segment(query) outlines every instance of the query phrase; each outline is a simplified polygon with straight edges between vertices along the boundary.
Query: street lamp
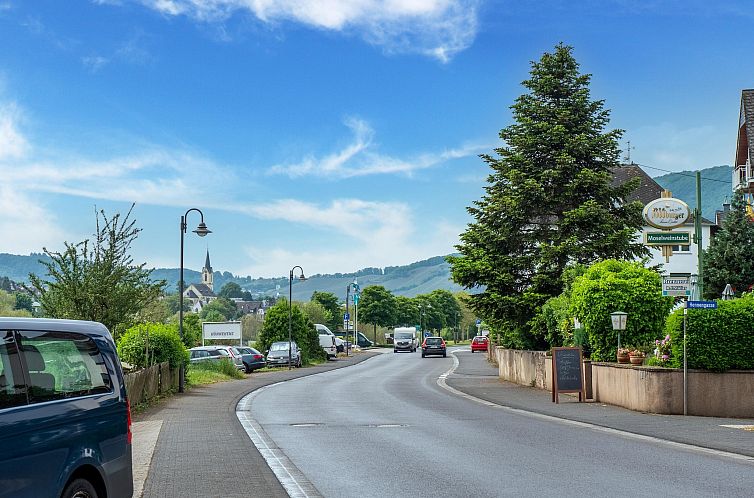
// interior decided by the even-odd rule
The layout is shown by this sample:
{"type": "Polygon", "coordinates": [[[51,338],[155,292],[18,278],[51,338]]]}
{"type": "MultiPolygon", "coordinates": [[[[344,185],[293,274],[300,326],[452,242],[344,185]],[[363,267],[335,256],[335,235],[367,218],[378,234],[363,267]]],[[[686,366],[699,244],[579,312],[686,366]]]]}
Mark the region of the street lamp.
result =
{"type": "Polygon", "coordinates": [[[353,286],[354,292],[354,302],[355,316],[354,335],[353,333],[354,340],[352,344],[358,345],[356,336],[357,332],[357,315],[358,295],[360,288],[357,282],[352,282],[347,285],[346,302],[346,315],[348,318],[344,320],[346,332],[346,353],[348,357],[350,347],[348,341],[348,331],[350,322],[349,305],[350,290],[353,286]]]}
{"type": "MultiPolygon", "coordinates": [[[[201,218],[198,227],[192,231],[202,238],[211,232],[204,223],[202,211],[196,208],[191,208],[181,217],[180,228],[181,237],[180,248],[180,263],[179,286],[180,303],[179,310],[179,333],[182,344],[183,342],[183,312],[184,276],[184,235],[187,231],[187,227],[186,218],[191,211],[195,211],[199,213],[201,218]]],[[[184,392],[185,374],[184,365],[182,361],[179,370],[179,380],[178,393],[184,392]]]]}
{"type": "Polygon", "coordinates": [[[303,269],[297,265],[290,270],[289,281],[289,315],[288,319],[289,325],[289,332],[288,337],[289,341],[288,356],[288,369],[291,370],[292,343],[292,285],[294,274],[294,270],[297,268],[301,270],[301,274],[299,280],[303,281],[306,280],[303,269]]]}
{"type": "Polygon", "coordinates": [[[422,336],[421,339],[425,338],[424,337],[425,332],[424,327],[424,323],[425,309],[432,309],[432,306],[429,304],[421,304],[419,305],[421,312],[421,332],[422,336]]]}
{"type": "Polygon", "coordinates": [[[625,331],[626,327],[627,317],[627,313],[618,311],[617,311],[610,314],[612,323],[612,327],[614,331],[617,331],[618,335],[618,347],[620,350],[620,332],[625,331]]]}

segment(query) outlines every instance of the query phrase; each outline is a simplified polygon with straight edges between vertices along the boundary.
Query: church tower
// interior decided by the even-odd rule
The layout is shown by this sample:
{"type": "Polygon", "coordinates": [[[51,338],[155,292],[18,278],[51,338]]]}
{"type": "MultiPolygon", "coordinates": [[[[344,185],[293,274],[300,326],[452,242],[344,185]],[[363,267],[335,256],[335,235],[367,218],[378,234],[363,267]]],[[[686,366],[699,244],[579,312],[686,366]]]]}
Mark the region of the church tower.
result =
{"type": "Polygon", "coordinates": [[[202,269],[202,284],[207,285],[211,291],[213,289],[213,271],[210,262],[210,257],[207,249],[205,265],[202,269]]]}

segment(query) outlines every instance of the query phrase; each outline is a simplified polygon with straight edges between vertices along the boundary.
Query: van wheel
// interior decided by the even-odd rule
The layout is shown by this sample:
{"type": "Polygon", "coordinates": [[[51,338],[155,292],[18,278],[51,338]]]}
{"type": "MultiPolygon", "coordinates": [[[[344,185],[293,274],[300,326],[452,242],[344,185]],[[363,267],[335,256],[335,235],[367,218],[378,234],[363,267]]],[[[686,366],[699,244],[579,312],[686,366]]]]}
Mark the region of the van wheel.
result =
{"type": "Polygon", "coordinates": [[[80,479],[76,479],[67,486],[62,494],[62,498],[97,498],[98,495],[93,485],[87,480],[79,478],[80,479]]]}

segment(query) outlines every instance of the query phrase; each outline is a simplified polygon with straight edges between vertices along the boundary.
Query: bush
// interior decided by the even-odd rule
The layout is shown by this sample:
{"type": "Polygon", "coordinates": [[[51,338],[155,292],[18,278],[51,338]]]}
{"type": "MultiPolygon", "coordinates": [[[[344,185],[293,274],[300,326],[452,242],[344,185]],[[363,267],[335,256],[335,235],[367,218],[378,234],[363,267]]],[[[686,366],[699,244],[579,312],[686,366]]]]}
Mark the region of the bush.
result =
{"type": "MultiPolygon", "coordinates": [[[[293,306],[291,312],[291,336],[302,351],[302,362],[308,363],[314,360],[326,361],[326,354],[324,350],[319,344],[319,337],[313,324],[302,310],[297,306],[293,306]]],[[[281,299],[266,312],[264,322],[257,339],[257,344],[260,351],[267,351],[272,343],[278,341],[288,341],[289,324],[288,317],[289,309],[287,300],[281,299]]]]}
{"type": "Polygon", "coordinates": [[[571,314],[579,319],[586,330],[592,352],[591,359],[598,361],[614,361],[616,357],[617,343],[617,334],[612,328],[610,313],[620,311],[628,312],[627,327],[621,334],[621,344],[643,345],[653,343],[655,338],[660,336],[673,301],[673,297],[662,297],[661,292],[661,279],[658,273],[643,266],[641,262],[626,262],[614,260],[607,260],[591,265],[585,273],[574,280],[571,298],[571,314]]]}
{"type": "MultiPolygon", "coordinates": [[[[728,301],[718,301],[718,309],[688,309],[687,314],[687,364],[689,368],[722,371],[733,369],[754,369],[754,323],[751,318],[754,314],[754,295],[746,294],[741,298],[728,301]]],[[[683,310],[679,309],[667,318],[666,331],[671,337],[672,352],[671,365],[679,369],[683,364],[683,310]]]]}
{"type": "Polygon", "coordinates": [[[171,368],[177,368],[181,363],[188,364],[189,353],[182,343],[176,325],[156,324],[149,323],[134,326],[128,329],[118,340],[117,349],[120,359],[133,365],[143,368],[166,361],[170,362],[171,368]]]}

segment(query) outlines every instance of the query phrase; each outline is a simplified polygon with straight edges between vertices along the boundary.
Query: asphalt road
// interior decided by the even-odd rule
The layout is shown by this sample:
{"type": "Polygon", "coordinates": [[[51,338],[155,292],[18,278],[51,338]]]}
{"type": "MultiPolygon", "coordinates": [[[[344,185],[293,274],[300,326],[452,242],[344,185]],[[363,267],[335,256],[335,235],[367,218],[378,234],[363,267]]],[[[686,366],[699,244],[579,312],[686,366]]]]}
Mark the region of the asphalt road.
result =
{"type": "Polygon", "coordinates": [[[326,372],[269,387],[255,395],[248,414],[312,485],[325,497],[370,497],[399,496],[422,497],[565,496],[602,496],[614,493],[623,496],[751,496],[754,488],[754,464],[651,442],[501,411],[456,396],[439,387],[436,379],[452,367],[453,358],[421,358],[420,353],[385,354],[349,368],[326,372]]]}

